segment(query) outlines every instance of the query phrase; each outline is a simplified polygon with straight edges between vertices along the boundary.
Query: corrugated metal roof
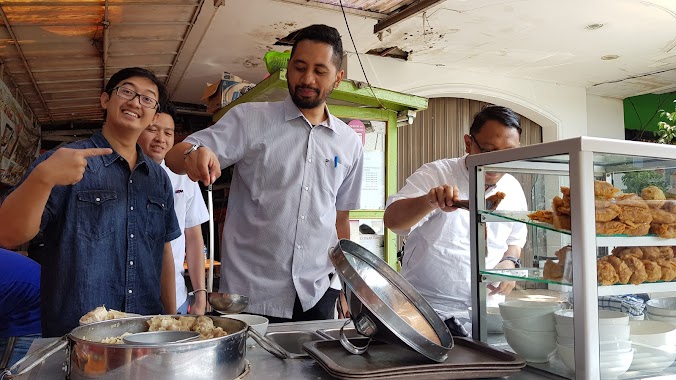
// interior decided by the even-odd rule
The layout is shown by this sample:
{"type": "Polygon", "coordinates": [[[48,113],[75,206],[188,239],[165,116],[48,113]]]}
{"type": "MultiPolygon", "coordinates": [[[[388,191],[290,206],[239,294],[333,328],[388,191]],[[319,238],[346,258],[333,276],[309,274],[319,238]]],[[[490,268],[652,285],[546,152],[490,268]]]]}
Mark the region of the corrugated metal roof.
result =
{"type": "Polygon", "coordinates": [[[204,0],[101,0],[95,1],[18,0],[0,2],[0,62],[4,64],[4,70],[10,75],[41,124],[78,120],[102,120],[99,97],[107,79],[119,69],[132,66],[140,66],[153,70],[160,79],[167,80],[187,35],[204,0]]]}
{"type": "MultiPolygon", "coordinates": [[[[342,0],[343,7],[368,11],[386,14],[389,14],[418,0],[407,0],[403,1],[389,0],[342,0]]],[[[337,0],[319,0],[315,2],[340,6],[342,1],[337,0]]]]}

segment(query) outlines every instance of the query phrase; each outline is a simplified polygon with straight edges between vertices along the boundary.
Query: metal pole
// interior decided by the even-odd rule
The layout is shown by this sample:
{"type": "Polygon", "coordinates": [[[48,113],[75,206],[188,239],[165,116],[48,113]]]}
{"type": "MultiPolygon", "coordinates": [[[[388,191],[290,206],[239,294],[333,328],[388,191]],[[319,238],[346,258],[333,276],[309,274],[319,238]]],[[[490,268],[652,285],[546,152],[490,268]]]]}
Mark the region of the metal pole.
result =
{"type": "MultiPolygon", "coordinates": [[[[207,189],[208,201],[209,223],[209,266],[207,282],[207,298],[209,293],[213,292],[213,281],[214,273],[213,275],[214,265],[214,227],[213,204],[213,191],[212,184],[209,184],[207,189]]],[[[211,308],[209,303],[207,301],[207,309],[209,312],[211,308]]]]}

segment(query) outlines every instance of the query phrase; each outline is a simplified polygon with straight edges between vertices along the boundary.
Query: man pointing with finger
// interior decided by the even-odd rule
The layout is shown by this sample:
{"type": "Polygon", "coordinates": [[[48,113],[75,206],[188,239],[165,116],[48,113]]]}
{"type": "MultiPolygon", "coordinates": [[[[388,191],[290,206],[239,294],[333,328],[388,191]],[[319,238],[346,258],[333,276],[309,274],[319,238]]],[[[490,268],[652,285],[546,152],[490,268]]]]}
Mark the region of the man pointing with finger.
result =
{"type": "Polygon", "coordinates": [[[173,255],[169,242],[181,235],[174,211],[172,186],[163,168],[147,157],[136,143],[143,130],[156,119],[160,102],[167,102],[165,89],[152,72],[141,68],[126,68],[111,76],[100,98],[105,117],[105,123],[100,133],[39,157],[31,166],[22,181],[6,199],[0,211],[3,220],[11,220],[11,234],[1,234],[0,245],[13,246],[29,240],[42,231],[49,252],[43,257],[41,278],[41,316],[43,337],[63,336],[77,326],[80,317],[99,306],[140,314],[176,313],[173,255]]]}

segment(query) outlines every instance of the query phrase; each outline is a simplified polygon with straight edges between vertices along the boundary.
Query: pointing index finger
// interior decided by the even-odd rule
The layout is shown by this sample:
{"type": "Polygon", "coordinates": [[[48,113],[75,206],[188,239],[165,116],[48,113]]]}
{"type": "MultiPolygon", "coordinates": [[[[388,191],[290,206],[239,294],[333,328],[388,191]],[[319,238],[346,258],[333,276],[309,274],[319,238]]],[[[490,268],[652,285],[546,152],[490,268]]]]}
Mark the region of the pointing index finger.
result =
{"type": "Polygon", "coordinates": [[[113,150],[109,148],[89,148],[87,149],[83,149],[82,148],[81,153],[83,157],[88,157],[105,155],[112,154],[113,150]]]}

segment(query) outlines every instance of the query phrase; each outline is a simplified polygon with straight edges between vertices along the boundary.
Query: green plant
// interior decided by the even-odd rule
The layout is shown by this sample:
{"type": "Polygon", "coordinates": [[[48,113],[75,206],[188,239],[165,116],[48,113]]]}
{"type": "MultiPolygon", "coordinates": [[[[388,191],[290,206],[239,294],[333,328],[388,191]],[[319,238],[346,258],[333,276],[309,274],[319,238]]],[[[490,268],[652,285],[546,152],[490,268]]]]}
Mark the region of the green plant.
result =
{"type": "Polygon", "coordinates": [[[648,186],[653,185],[658,187],[664,191],[669,187],[669,183],[665,179],[664,173],[660,171],[637,171],[635,172],[630,172],[623,174],[622,181],[626,188],[623,192],[628,193],[633,193],[640,194],[642,189],[648,186]]]}
{"type": "Polygon", "coordinates": [[[666,119],[668,121],[658,121],[658,131],[657,133],[659,137],[658,143],[667,144],[671,144],[674,139],[676,139],[676,111],[672,112],[667,112],[663,110],[660,110],[660,116],[666,119]]]}
{"type": "MultiPolygon", "coordinates": [[[[641,190],[646,187],[652,185],[656,186],[665,191],[670,187],[670,181],[666,179],[663,171],[639,171],[626,173],[622,176],[622,180],[626,188],[626,192],[630,192],[640,194],[641,190]]],[[[658,143],[663,144],[671,144],[676,138],[676,111],[672,112],[667,112],[660,109],[660,116],[666,119],[666,121],[658,121],[658,143]]]]}

